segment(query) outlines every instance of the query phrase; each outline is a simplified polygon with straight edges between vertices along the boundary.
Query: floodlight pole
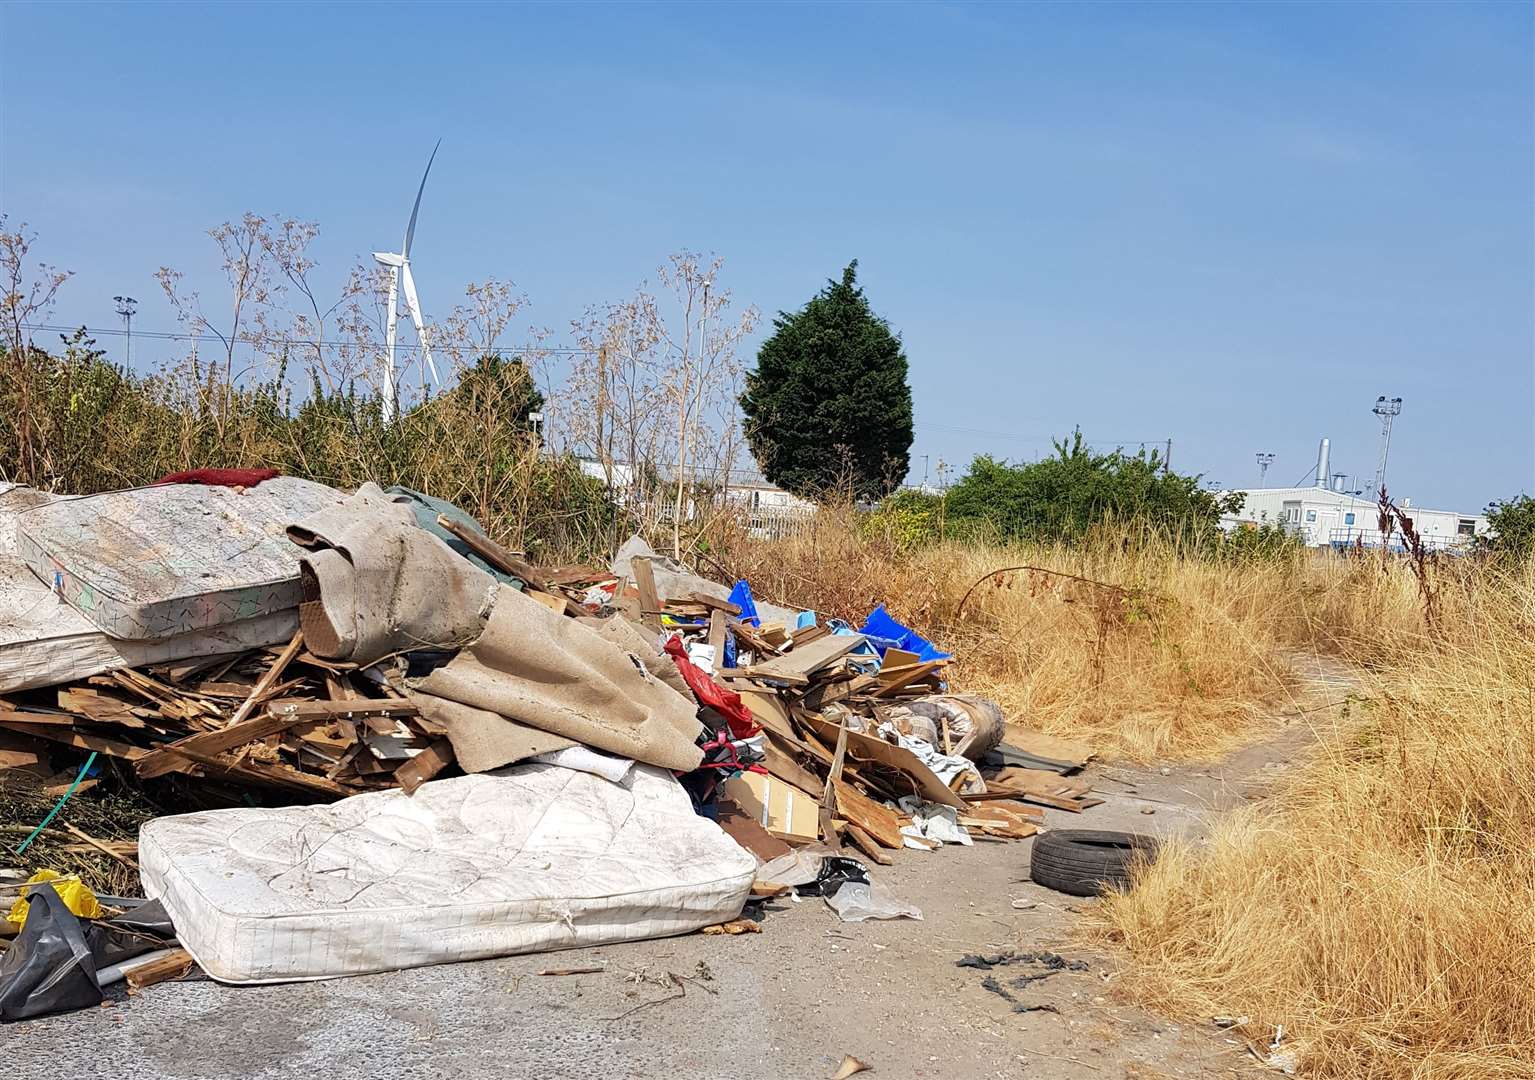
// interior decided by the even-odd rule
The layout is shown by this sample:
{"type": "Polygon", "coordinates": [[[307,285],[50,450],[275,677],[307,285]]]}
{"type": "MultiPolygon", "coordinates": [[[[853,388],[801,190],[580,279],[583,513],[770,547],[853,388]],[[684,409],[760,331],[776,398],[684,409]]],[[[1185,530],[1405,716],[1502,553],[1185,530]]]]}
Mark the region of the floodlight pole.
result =
{"type": "Polygon", "coordinates": [[[1378,496],[1385,484],[1391,434],[1394,418],[1401,414],[1403,398],[1397,397],[1388,399],[1383,395],[1378,397],[1371,411],[1380,418],[1383,426],[1380,456],[1372,493],[1378,496]]]}
{"type": "Polygon", "coordinates": [[[125,322],[126,338],[125,351],[126,355],[125,364],[131,372],[131,321],[136,311],[137,300],[129,296],[119,295],[112,297],[116,303],[116,312],[125,322]]]}
{"type": "Polygon", "coordinates": [[[1263,487],[1266,481],[1266,474],[1269,467],[1275,459],[1275,454],[1271,452],[1257,452],[1256,459],[1260,469],[1260,479],[1259,488],[1263,487]]]}

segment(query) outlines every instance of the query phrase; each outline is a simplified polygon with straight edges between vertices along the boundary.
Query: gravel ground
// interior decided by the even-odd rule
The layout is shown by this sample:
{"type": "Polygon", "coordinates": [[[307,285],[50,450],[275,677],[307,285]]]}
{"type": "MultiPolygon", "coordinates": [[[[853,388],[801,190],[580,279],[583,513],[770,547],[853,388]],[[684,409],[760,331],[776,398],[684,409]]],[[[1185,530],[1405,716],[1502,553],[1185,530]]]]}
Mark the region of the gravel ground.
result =
{"type": "MultiPolygon", "coordinates": [[[[774,901],[758,934],[727,937],[696,935],[618,946],[444,966],[327,982],[228,988],[199,977],[163,984],[98,1009],[8,1026],[1,1057],[11,1074],[90,1078],[290,1078],[499,1077],[706,1080],[830,1077],[847,1053],[869,1064],[875,1077],[936,1078],[1048,1077],[1057,1080],[1185,1078],[1237,1075],[1251,1065],[1234,1042],[1208,1025],[1178,1026],[1114,1001],[1111,965],[1072,940],[1085,901],[1050,892],[1028,882],[1029,842],[978,841],[973,847],[896,853],[896,866],[874,870],[896,895],[921,907],[925,920],[843,925],[820,900],[774,901]],[[954,965],[963,954],[1005,948],[1055,950],[1089,964],[1012,992],[1021,1003],[1060,1010],[1023,1013],[981,985],[986,972],[954,965]],[[600,973],[540,977],[541,968],[601,964],[600,973]]],[[[1089,770],[1104,804],[1080,816],[1050,811],[1048,824],[1198,835],[1211,814],[1249,798],[1307,739],[1303,723],[1216,766],[1089,770]]]]}

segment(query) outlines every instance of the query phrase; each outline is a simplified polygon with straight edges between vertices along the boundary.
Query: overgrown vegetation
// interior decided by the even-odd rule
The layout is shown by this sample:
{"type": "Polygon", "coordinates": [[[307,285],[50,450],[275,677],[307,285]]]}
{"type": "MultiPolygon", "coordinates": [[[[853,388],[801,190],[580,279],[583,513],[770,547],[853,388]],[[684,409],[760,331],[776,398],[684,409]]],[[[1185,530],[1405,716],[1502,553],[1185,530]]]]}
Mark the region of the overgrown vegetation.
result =
{"type": "Polygon", "coordinates": [[[1219,1014],[1251,1016],[1256,1031],[1283,1025],[1301,1054],[1303,1074],[1334,1080],[1501,1080],[1535,1076],[1535,851],[1529,841],[1535,830],[1535,641],[1528,631],[1535,613],[1535,574],[1528,563],[1515,570],[1485,567],[1447,582],[1440,630],[1432,642],[1382,625],[1369,645],[1363,696],[1322,729],[1319,751],[1272,798],[1221,821],[1204,851],[1181,844],[1168,848],[1127,895],[1113,897],[1100,909],[1099,934],[1128,958],[1123,985],[1138,999],[1191,1021],[1219,1014]]]}
{"type": "Polygon", "coordinates": [[[237,389],[224,382],[220,367],[189,363],[169,374],[138,376],[108,362],[90,340],[78,333],[55,354],[29,346],[24,357],[6,350],[0,358],[0,478],[67,493],[83,493],[149,484],[167,473],[198,467],[267,467],[346,488],[371,480],[423,490],[463,506],[508,544],[561,558],[607,553],[621,538],[619,516],[603,484],[582,474],[574,458],[545,454],[528,418],[542,400],[524,363],[494,354],[480,358],[447,393],[427,397],[386,424],[381,393],[355,384],[332,392],[317,383],[301,401],[275,381],[237,389]]]}
{"type": "Polygon", "coordinates": [[[1490,531],[1477,539],[1477,546],[1483,552],[1497,557],[1515,560],[1525,559],[1535,554],[1535,497],[1521,494],[1515,498],[1493,502],[1485,509],[1490,531]]]}

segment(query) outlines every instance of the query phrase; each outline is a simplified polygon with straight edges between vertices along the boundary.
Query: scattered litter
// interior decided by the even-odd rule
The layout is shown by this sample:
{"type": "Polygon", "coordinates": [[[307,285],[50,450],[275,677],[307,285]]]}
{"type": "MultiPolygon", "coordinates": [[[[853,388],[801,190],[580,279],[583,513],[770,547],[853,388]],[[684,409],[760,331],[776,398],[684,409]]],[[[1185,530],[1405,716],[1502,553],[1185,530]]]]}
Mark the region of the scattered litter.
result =
{"type": "Polygon", "coordinates": [[[845,1055],[837,1070],[832,1075],[831,1080],[844,1080],[860,1072],[867,1071],[872,1071],[872,1066],[850,1055],[845,1055]]]}
{"type": "Polygon", "coordinates": [[[921,921],[923,917],[918,907],[897,900],[879,883],[871,882],[847,881],[833,894],[824,896],[826,902],[843,922],[860,922],[869,919],[885,919],[908,918],[921,921]]]}
{"type": "Polygon", "coordinates": [[[548,968],[539,970],[536,974],[540,976],[565,976],[601,973],[607,970],[605,965],[582,966],[561,968],[548,968]]]}
{"type": "Polygon", "coordinates": [[[729,921],[704,927],[700,932],[706,935],[723,935],[760,934],[762,930],[761,923],[748,918],[738,918],[729,921]]]}

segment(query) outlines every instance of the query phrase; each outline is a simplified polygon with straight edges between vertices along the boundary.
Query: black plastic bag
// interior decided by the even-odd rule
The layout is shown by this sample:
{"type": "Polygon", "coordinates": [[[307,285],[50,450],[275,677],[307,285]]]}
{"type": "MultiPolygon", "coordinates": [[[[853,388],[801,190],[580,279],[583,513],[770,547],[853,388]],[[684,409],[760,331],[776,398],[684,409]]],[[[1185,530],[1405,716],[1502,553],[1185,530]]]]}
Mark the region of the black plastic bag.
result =
{"type": "Polygon", "coordinates": [[[86,931],[86,938],[91,950],[95,966],[99,970],[164,947],[175,938],[175,930],[159,899],[137,903],[135,907],[109,920],[92,922],[86,931]]]}
{"type": "Polygon", "coordinates": [[[869,883],[867,867],[857,860],[843,856],[824,856],[815,881],[797,886],[796,891],[799,896],[832,896],[847,882],[869,883]]]}
{"type": "Polygon", "coordinates": [[[81,924],[52,887],[45,885],[28,892],[29,911],[22,931],[0,959],[0,1020],[12,1021],[98,1005],[104,999],[96,980],[96,967],[81,924]]]}

